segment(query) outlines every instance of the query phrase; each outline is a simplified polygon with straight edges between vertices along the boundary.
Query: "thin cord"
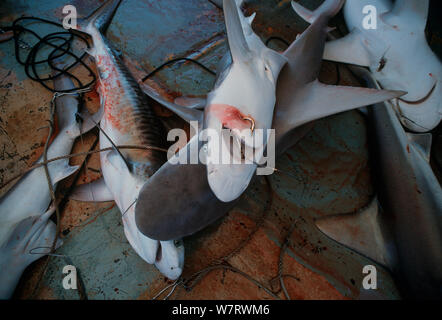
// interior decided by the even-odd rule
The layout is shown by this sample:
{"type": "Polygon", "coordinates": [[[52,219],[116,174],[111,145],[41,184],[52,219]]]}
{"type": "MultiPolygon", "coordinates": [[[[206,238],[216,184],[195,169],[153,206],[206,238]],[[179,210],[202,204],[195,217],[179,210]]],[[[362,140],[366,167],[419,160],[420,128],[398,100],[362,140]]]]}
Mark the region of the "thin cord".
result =
{"type": "Polygon", "coordinates": [[[96,77],[93,71],[83,60],[87,55],[86,51],[80,57],[73,53],[72,48],[72,44],[74,40],[79,40],[89,48],[91,48],[86,38],[79,34],[66,31],[61,24],[48,20],[36,17],[22,17],[15,20],[10,27],[2,27],[3,32],[13,30],[13,37],[15,44],[15,56],[18,63],[24,67],[26,75],[31,79],[39,83],[48,90],[52,92],[57,91],[52,87],[45,83],[51,81],[63,74],[72,78],[77,84],[76,88],[64,90],[60,90],[60,92],[70,92],[90,87],[96,82],[96,77]],[[32,30],[19,24],[26,21],[35,21],[55,26],[63,29],[63,32],[56,32],[50,33],[42,37],[32,30]],[[83,85],[79,78],[69,71],[78,64],[88,70],[90,79],[89,83],[83,85]],[[75,60],[71,63],[62,69],[56,66],[55,60],[66,56],[75,60]],[[37,66],[47,65],[53,71],[55,71],[53,75],[42,76],[37,69],[37,66]],[[52,48],[46,59],[38,60],[37,57],[46,46],[52,48]],[[38,41],[32,46],[21,39],[24,34],[30,35],[38,41]],[[29,51],[22,60],[23,50],[29,51]]]}
{"type": "Polygon", "coordinates": [[[191,62],[199,66],[203,69],[209,73],[216,76],[216,72],[213,71],[201,63],[196,60],[189,58],[176,58],[171,60],[170,60],[162,64],[149,73],[144,77],[143,77],[141,81],[143,82],[161,70],[165,67],[169,65],[174,64],[181,61],[186,61],[191,62]]]}

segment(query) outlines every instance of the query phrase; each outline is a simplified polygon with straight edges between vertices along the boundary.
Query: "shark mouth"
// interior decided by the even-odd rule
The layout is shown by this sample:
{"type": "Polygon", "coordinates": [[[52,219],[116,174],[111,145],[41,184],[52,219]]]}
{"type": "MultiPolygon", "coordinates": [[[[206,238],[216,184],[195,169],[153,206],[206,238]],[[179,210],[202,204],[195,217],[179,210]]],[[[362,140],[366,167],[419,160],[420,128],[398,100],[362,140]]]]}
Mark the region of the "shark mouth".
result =
{"type": "Polygon", "coordinates": [[[222,129],[230,129],[233,133],[239,137],[243,137],[241,140],[249,146],[248,138],[252,136],[256,126],[255,121],[253,117],[249,115],[245,115],[237,108],[233,106],[226,104],[213,104],[209,106],[210,110],[214,117],[218,119],[221,124],[222,129]]]}
{"type": "MultiPolygon", "coordinates": [[[[267,143],[265,130],[257,129],[257,123],[254,117],[250,115],[246,115],[237,108],[227,104],[212,104],[208,107],[207,128],[214,129],[219,136],[215,136],[221,142],[219,151],[222,152],[228,151],[230,156],[232,156],[236,161],[239,160],[238,154],[241,154],[241,160],[248,160],[250,164],[253,160],[253,155],[259,159],[262,150],[267,143]],[[234,156],[234,151],[237,151],[234,156]]],[[[221,154],[222,158],[225,155],[221,154]]]]}
{"type": "Polygon", "coordinates": [[[437,82],[435,82],[433,86],[427,94],[422,98],[418,100],[414,101],[409,101],[399,97],[398,100],[406,103],[412,105],[417,105],[421,104],[425,102],[430,98],[434,91],[437,85],[437,82]]]}
{"type": "Polygon", "coordinates": [[[218,199],[224,202],[229,202],[234,200],[242,194],[248,185],[257,167],[263,156],[267,141],[262,129],[257,129],[255,119],[249,115],[245,115],[237,108],[233,106],[225,104],[210,104],[206,114],[206,121],[207,137],[207,157],[206,162],[209,186],[218,199]]]}

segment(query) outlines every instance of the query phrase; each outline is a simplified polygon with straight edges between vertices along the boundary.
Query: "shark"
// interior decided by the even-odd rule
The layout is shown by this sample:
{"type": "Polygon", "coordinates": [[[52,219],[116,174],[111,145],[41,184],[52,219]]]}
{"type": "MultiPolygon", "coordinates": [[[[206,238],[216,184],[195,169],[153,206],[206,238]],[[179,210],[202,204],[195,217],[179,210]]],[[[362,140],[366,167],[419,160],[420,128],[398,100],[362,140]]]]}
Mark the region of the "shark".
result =
{"type": "MultiPolygon", "coordinates": [[[[0,268],[2,271],[0,277],[1,284],[0,289],[0,299],[7,299],[11,298],[23,273],[28,266],[35,261],[48,254],[49,249],[51,248],[56,236],[56,227],[55,223],[48,219],[55,211],[55,207],[52,207],[42,214],[30,216],[17,223],[12,231],[11,235],[0,247],[0,268]]],[[[56,249],[62,245],[62,239],[57,239],[56,249]]]]}
{"type": "Polygon", "coordinates": [[[103,178],[77,188],[70,198],[80,201],[102,202],[107,201],[115,201],[122,214],[122,221],[126,238],[137,254],[145,261],[156,266],[160,272],[168,278],[175,280],[181,275],[184,262],[184,247],[180,241],[160,241],[149,238],[139,231],[135,222],[135,205],[139,198],[139,192],[144,184],[165,161],[166,157],[164,152],[150,149],[129,149],[119,150],[118,146],[125,145],[162,147],[164,140],[163,129],[160,122],[137,83],[132,77],[120,57],[111,46],[103,34],[121,2],[117,0],[108,0],[86,18],[78,20],[78,31],[88,34],[92,38],[93,48],[87,52],[95,59],[99,77],[99,93],[101,102],[102,116],[100,120],[100,148],[104,149],[110,147],[111,151],[101,152],[100,157],[101,167],[103,178]]]}
{"type": "MultiPolygon", "coordinates": [[[[321,65],[324,46],[328,30],[328,22],[341,8],[343,1],[328,0],[316,10],[318,17],[290,46],[283,54],[287,61],[280,73],[276,88],[276,103],[271,126],[275,131],[276,156],[282,154],[308,133],[314,124],[314,120],[338,113],[347,111],[403,95],[406,92],[353,87],[325,85],[317,80],[321,65]]],[[[229,202],[221,201],[213,191],[207,177],[205,164],[201,161],[197,164],[184,164],[191,156],[192,149],[204,154],[204,143],[196,134],[180,151],[160,168],[142,188],[135,209],[136,222],[140,231],[150,238],[164,240],[181,239],[201,230],[225,215],[236,203],[237,199],[229,202]]],[[[169,102],[156,93],[146,85],[142,87],[145,93],[188,121],[198,121],[205,115],[198,109],[208,104],[192,100],[187,103],[181,101],[169,102]]],[[[219,62],[218,77],[222,75],[232,62],[231,54],[229,53],[219,62]]],[[[250,30],[252,19],[243,19],[248,25],[242,24],[240,19],[235,19],[237,31],[250,30]]],[[[243,14],[237,9],[227,10],[226,15],[243,14]]]]}
{"type": "Polygon", "coordinates": [[[253,31],[250,25],[254,15],[246,19],[239,11],[237,3],[233,0],[224,0],[223,5],[227,35],[232,61],[228,68],[219,76],[213,90],[208,94],[203,123],[203,128],[207,133],[207,177],[212,190],[221,201],[228,202],[232,201],[239,197],[247,187],[257,168],[257,163],[261,162],[268,137],[258,135],[257,132],[267,132],[271,126],[276,97],[276,83],[281,69],[287,62],[286,58],[279,53],[266,47],[253,31]],[[234,139],[233,147],[230,144],[230,135],[224,134],[227,130],[234,139]],[[245,150],[242,158],[241,153],[242,145],[245,150]]]}
{"type": "MultiPolygon", "coordinates": [[[[375,183],[377,194],[366,207],[354,213],[344,214],[322,218],[316,221],[319,230],[332,239],[386,267],[392,272],[403,297],[415,299],[440,299],[442,295],[442,271],[440,267],[442,262],[442,189],[432,170],[430,163],[430,154],[432,138],[430,133],[407,133],[396,116],[392,105],[388,102],[377,104],[368,110],[370,127],[371,161],[375,174],[375,183]]],[[[355,72],[371,86],[376,88],[377,84],[367,69],[354,67],[355,72]]]]}
{"type": "MultiPolygon", "coordinates": [[[[52,245],[56,235],[56,225],[49,219],[54,211],[53,205],[48,209],[51,202],[51,197],[44,168],[39,167],[26,174],[0,199],[0,259],[1,271],[0,280],[2,284],[0,290],[0,298],[9,298],[13,291],[26,267],[44,255],[52,245]],[[30,251],[39,248],[34,252],[30,251]]],[[[58,126],[58,133],[47,149],[47,158],[49,159],[67,155],[71,152],[75,139],[92,128],[93,118],[83,112],[84,123],[77,122],[78,107],[79,103],[77,93],[59,96],[55,98],[55,108],[58,126]]],[[[78,170],[79,166],[70,166],[68,158],[50,162],[47,166],[52,185],[55,190],[59,182],[78,170]]],[[[70,77],[62,74],[54,79],[54,90],[59,91],[76,89],[70,77]]],[[[40,163],[44,160],[42,155],[36,163],[40,163]]],[[[61,240],[57,239],[57,247],[61,245],[61,240]]]]}
{"type": "MultiPolygon", "coordinates": [[[[346,23],[350,32],[346,36],[326,43],[323,57],[327,60],[368,67],[382,88],[407,91],[406,95],[396,99],[394,104],[396,112],[402,124],[411,131],[418,132],[428,132],[435,128],[440,122],[442,118],[442,63],[430,48],[426,39],[425,32],[429,7],[429,0],[397,0],[393,3],[389,0],[362,0],[360,1],[346,1],[343,10],[346,23]],[[364,26],[363,20],[371,21],[371,27],[364,26]],[[368,14],[374,15],[369,18],[368,14]]],[[[296,3],[295,10],[307,22],[313,21],[315,16],[312,12],[296,3]]]]}

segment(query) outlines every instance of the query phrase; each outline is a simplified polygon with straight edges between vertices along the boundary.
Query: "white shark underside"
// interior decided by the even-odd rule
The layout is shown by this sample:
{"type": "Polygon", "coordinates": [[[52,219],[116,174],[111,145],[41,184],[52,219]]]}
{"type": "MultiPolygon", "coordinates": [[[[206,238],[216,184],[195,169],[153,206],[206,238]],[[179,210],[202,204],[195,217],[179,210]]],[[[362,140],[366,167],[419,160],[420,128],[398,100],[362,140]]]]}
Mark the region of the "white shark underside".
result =
{"type": "MultiPolygon", "coordinates": [[[[327,43],[324,52],[324,59],[329,60],[369,67],[374,77],[384,89],[402,90],[408,93],[395,101],[395,109],[402,124],[411,130],[418,132],[428,132],[437,126],[442,118],[442,65],[437,57],[428,46],[425,35],[425,30],[429,5],[429,0],[396,0],[394,4],[389,0],[361,0],[357,1],[346,1],[344,8],[344,15],[350,33],[344,37],[327,43]],[[367,15],[363,13],[363,8],[368,5],[375,7],[376,11],[377,29],[365,29],[362,24],[367,15]]],[[[311,12],[297,4],[295,10],[307,21],[311,21],[311,12]]]]}
{"type": "Polygon", "coordinates": [[[220,138],[222,128],[231,130],[236,141],[232,148],[232,154],[237,155],[236,159],[237,163],[244,163],[245,159],[250,164],[242,165],[231,165],[225,160],[230,158],[230,139],[210,139],[207,143],[207,172],[209,184],[215,195],[224,202],[229,202],[239,197],[248,185],[256,169],[254,162],[259,163],[267,143],[267,139],[254,139],[257,131],[270,129],[276,100],[275,93],[276,82],[280,71],[286,62],[285,58],[278,53],[266,47],[262,42],[252,31],[250,24],[254,17],[247,19],[243,16],[234,0],[225,0],[223,4],[228,40],[233,63],[219,77],[214,89],[208,96],[207,105],[205,109],[204,129],[213,131],[220,138]],[[244,145],[246,158],[240,158],[241,141],[244,145]]]}

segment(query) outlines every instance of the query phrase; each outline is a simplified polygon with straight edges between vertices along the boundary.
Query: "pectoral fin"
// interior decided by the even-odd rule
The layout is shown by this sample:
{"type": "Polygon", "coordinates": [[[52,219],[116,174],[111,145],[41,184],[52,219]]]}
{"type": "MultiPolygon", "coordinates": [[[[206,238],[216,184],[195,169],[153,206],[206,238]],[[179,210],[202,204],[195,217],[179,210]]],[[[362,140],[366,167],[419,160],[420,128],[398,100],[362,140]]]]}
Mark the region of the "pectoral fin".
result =
{"type": "Polygon", "coordinates": [[[380,90],[356,87],[325,85],[316,80],[308,84],[297,93],[290,102],[293,107],[287,108],[289,114],[285,115],[287,119],[290,119],[288,124],[291,129],[311,121],[315,120],[335,114],[373,104],[398,97],[406,93],[399,91],[380,90]]]}
{"type": "Polygon", "coordinates": [[[92,115],[88,113],[90,112],[85,111],[79,114],[80,117],[82,121],[81,126],[81,134],[85,134],[86,133],[92,129],[97,126],[97,125],[101,120],[104,113],[104,98],[103,101],[101,101],[99,110],[95,113],[92,115]]]}
{"type": "Polygon", "coordinates": [[[175,99],[175,104],[185,107],[193,109],[204,109],[207,103],[207,99],[203,98],[198,98],[183,96],[182,96],[175,99]]]}
{"type": "MultiPolygon", "coordinates": [[[[168,109],[173,112],[184,120],[188,122],[193,121],[198,121],[198,123],[202,123],[203,119],[204,112],[197,109],[201,106],[202,100],[197,101],[193,101],[193,106],[191,107],[184,106],[179,104],[168,101],[162,97],[150,87],[147,85],[143,85],[142,88],[143,92],[151,98],[168,109]]],[[[178,100],[185,104],[190,102],[184,98],[183,100],[178,100]]]]}
{"type": "Polygon", "coordinates": [[[71,194],[70,199],[78,201],[91,202],[100,202],[113,201],[114,198],[110,191],[107,187],[103,178],[95,181],[91,183],[81,185],[75,188],[71,194]]]}
{"type": "Polygon", "coordinates": [[[375,198],[367,208],[356,213],[350,214],[344,214],[320,219],[316,221],[317,227],[326,235],[337,242],[350,248],[368,257],[385,266],[391,266],[391,259],[387,247],[387,239],[385,238],[380,225],[380,219],[377,199],[375,198]]]}
{"type": "MultiPolygon", "coordinates": [[[[65,166],[59,166],[61,167],[55,169],[51,168],[51,172],[55,172],[53,173],[55,174],[51,175],[52,181],[53,184],[57,183],[62,180],[66,178],[71,175],[78,170],[80,166],[71,166],[67,165],[65,166]]],[[[49,166],[51,165],[50,163],[49,166]]]]}
{"type": "Polygon", "coordinates": [[[327,60],[345,63],[368,67],[370,65],[370,61],[369,54],[363,44],[360,32],[356,29],[355,29],[344,37],[332,41],[326,42],[323,57],[324,60],[327,60]]]}

